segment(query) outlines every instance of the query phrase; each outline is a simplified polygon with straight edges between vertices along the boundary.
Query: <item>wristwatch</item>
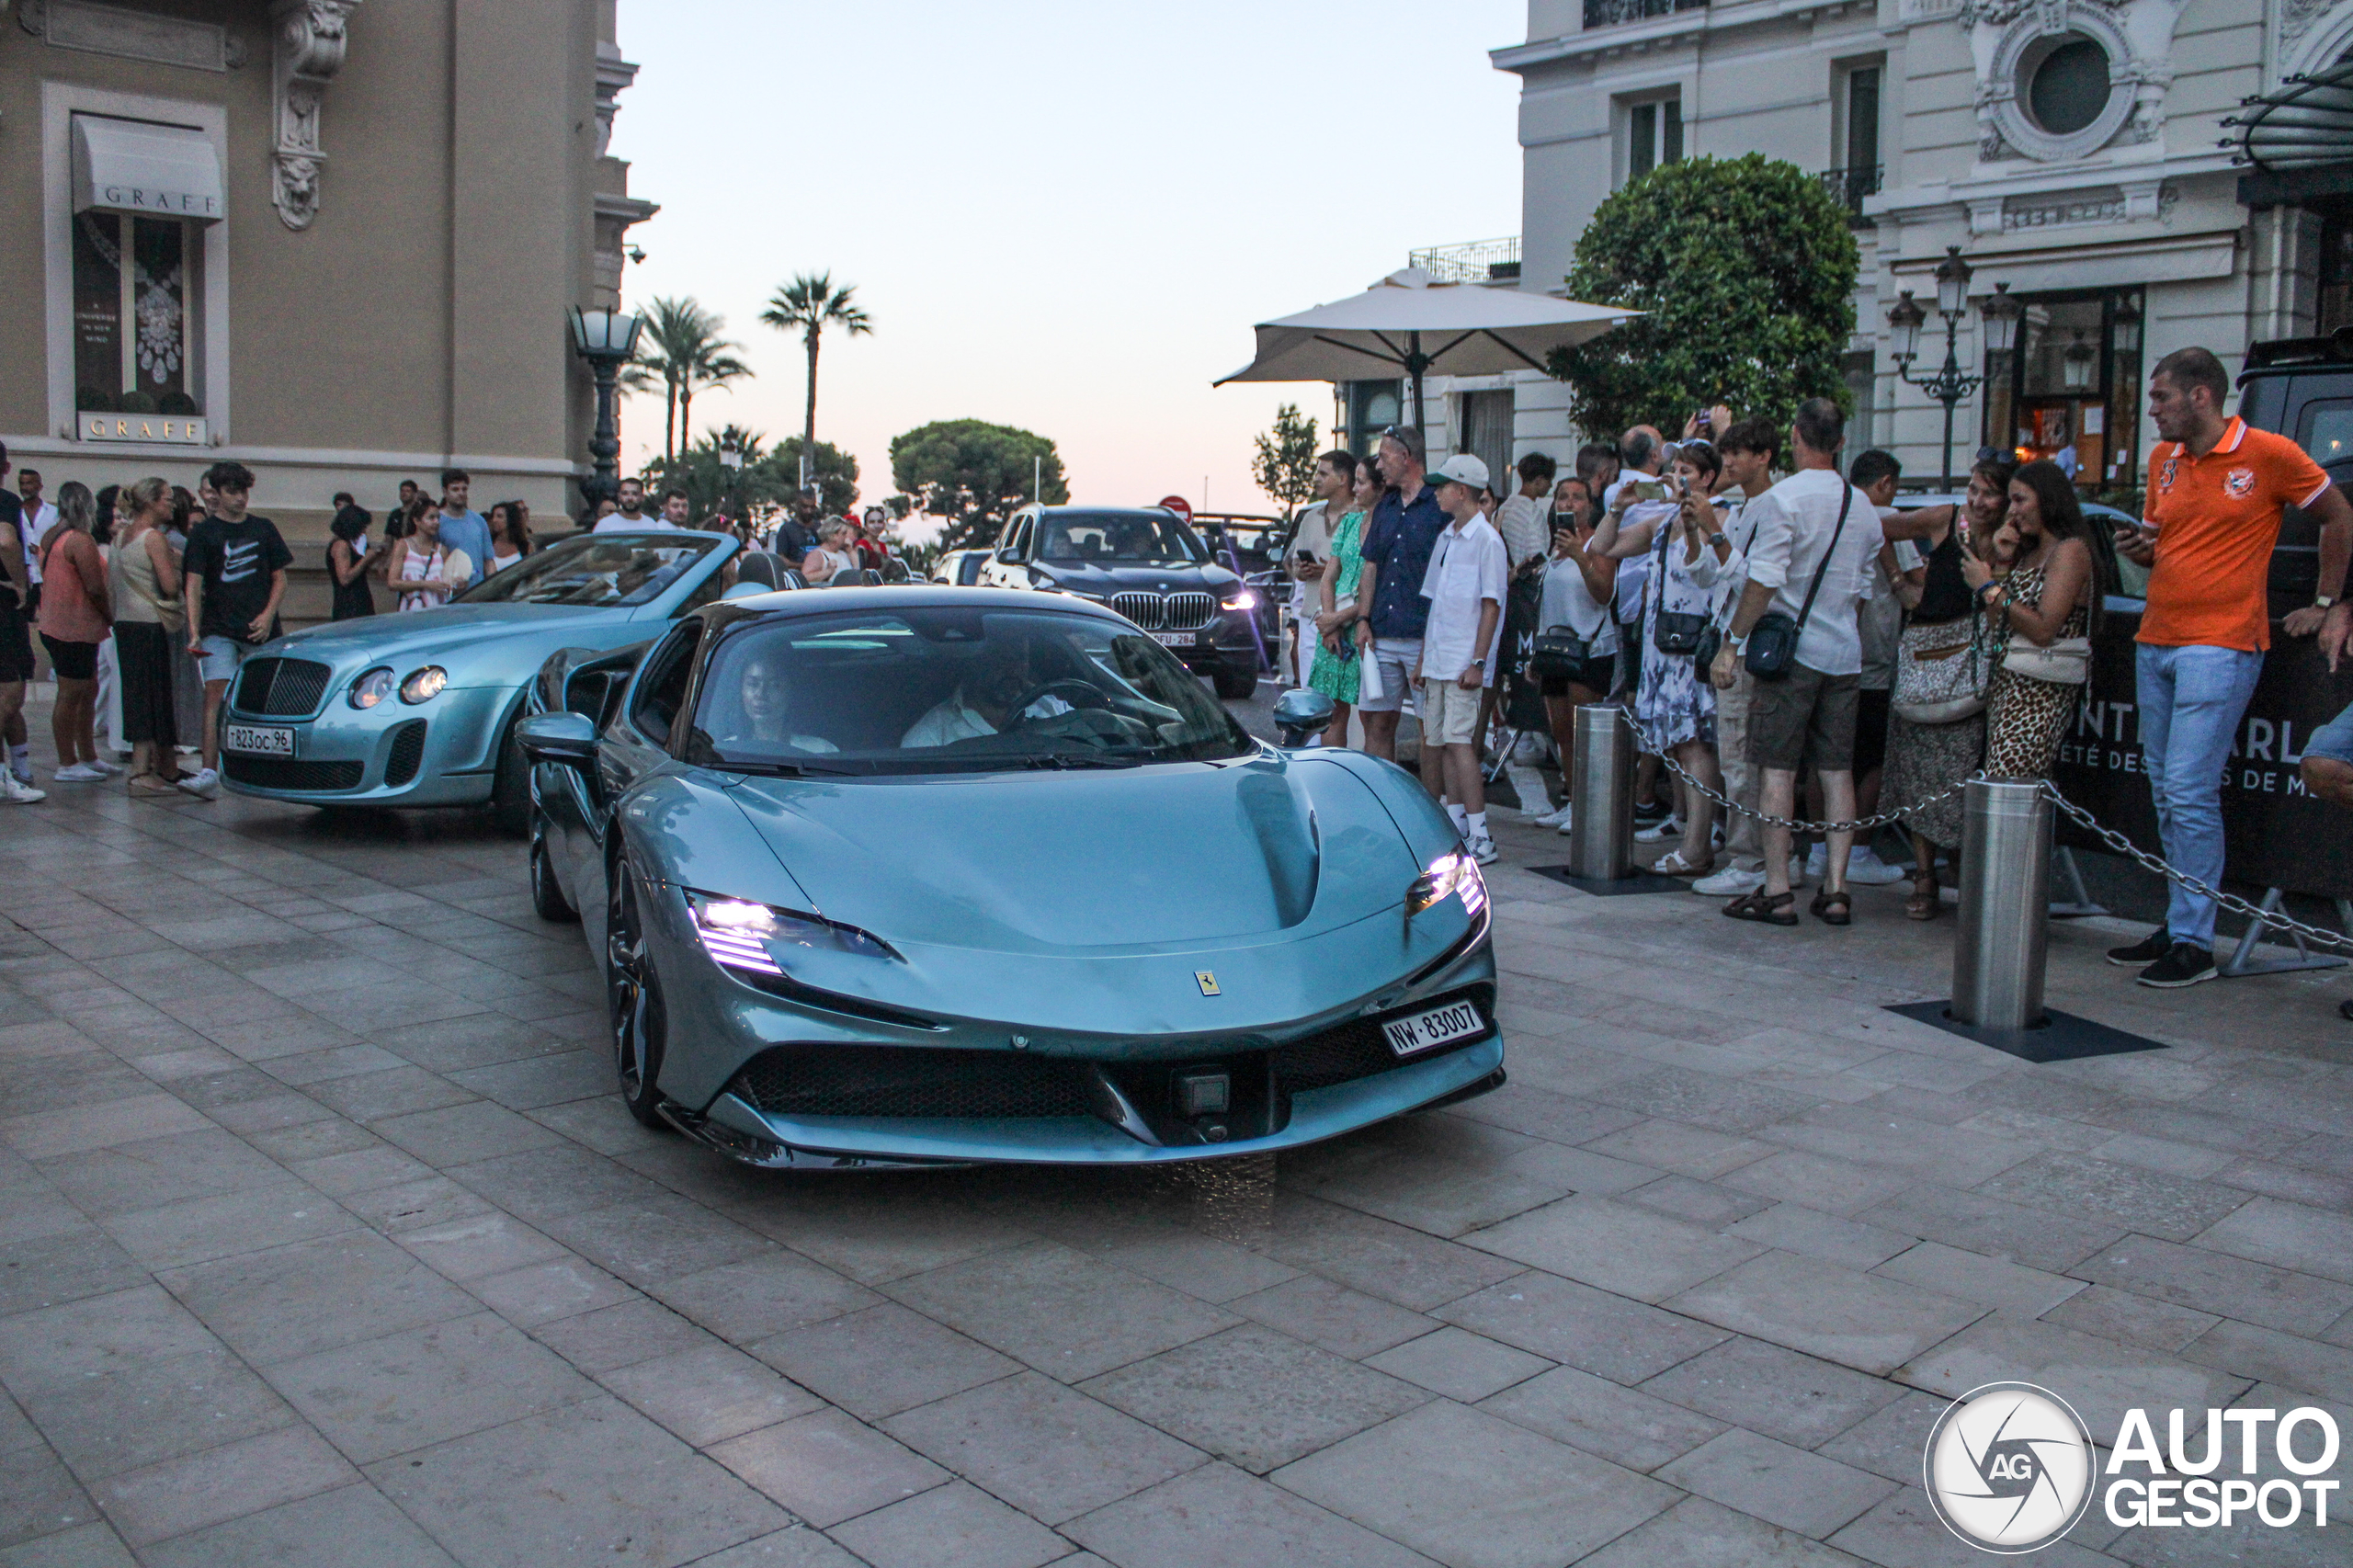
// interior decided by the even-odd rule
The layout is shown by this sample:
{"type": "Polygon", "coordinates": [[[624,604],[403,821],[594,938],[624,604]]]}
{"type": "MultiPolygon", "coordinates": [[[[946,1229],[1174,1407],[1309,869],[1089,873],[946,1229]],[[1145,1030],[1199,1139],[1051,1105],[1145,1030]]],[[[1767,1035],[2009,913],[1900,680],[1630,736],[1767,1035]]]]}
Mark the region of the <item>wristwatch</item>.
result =
{"type": "Polygon", "coordinates": [[[2314,597],[2313,607],[2326,611],[2337,602],[2337,595],[2321,594],[2314,597]]]}
{"type": "Polygon", "coordinates": [[[1729,542],[1727,536],[1720,529],[1710,533],[1707,537],[1707,541],[1710,545],[1720,549],[1728,548],[1729,542]]]}
{"type": "Polygon", "coordinates": [[[1747,634],[1731,636],[1725,639],[1725,645],[1736,654],[1744,653],[1750,639],[1747,634]]]}

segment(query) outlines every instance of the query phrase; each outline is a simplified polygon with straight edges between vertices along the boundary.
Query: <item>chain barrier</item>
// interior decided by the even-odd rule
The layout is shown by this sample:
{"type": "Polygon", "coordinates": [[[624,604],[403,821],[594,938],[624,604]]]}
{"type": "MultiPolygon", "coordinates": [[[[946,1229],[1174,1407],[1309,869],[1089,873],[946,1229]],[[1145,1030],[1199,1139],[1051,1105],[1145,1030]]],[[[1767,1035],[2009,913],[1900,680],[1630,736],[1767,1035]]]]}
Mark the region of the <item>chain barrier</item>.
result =
{"type": "MultiPolygon", "coordinates": [[[[2117,853],[2154,873],[2215,902],[2218,908],[2270,929],[2292,936],[2312,946],[2353,954],[2353,934],[2317,927],[2214,888],[2133,844],[2129,838],[2099,823],[2089,811],[2068,800],[2049,778],[2037,781],[2056,810],[2117,853]]],[[[1873,831],[1962,791],[1970,782],[1990,777],[1981,769],[1945,790],[1899,809],[1848,822],[1813,823],[1773,816],[1745,806],[1697,779],[1667,756],[1659,758],[1668,771],[1690,788],[1730,811],[1756,818],[1761,824],[1809,834],[1873,831]]],[[[1612,708],[1640,742],[1643,737],[1630,708],[1620,703],[1612,708]]]]}
{"type": "MultiPolygon", "coordinates": [[[[1752,817],[1764,825],[1784,827],[1794,833],[1823,835],[1836,832],[1867,832],[1900,822],[1903,818],[1960,793],[1970,780],[1966,778],[1927,799],[1868,817],[1842,822],[1811,822],[1774,816],[1745,805],[1699,780],[1666,755],[1660,755],[1660,761],[1668,771],[1690,788],[1731,812],[1752,817]]],[[[1630,710],[1621,704],[1612,707],[1640,744],[1643,738],[1638,723],[1630,710]]]]}

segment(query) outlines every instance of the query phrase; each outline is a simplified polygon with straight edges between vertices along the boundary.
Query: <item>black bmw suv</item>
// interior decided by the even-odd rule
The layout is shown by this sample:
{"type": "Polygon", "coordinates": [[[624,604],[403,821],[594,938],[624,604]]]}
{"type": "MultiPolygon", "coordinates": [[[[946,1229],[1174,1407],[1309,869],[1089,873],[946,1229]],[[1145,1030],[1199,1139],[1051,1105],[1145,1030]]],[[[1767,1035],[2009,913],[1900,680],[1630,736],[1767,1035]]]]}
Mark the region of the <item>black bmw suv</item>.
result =
{"type": "Polygon", "coordinates": [[[1174,514],[1164,509],[1031,506],[1009,518],[979,577],[983,585],[1063,592],[1110,607],[1166,647],[1197,674],[1210,676],[1222,699],[1249,699],[1266,661],[1256,613],[1259,593],[1231,570],[1215,563],[1201,540],[1174,514]]]}

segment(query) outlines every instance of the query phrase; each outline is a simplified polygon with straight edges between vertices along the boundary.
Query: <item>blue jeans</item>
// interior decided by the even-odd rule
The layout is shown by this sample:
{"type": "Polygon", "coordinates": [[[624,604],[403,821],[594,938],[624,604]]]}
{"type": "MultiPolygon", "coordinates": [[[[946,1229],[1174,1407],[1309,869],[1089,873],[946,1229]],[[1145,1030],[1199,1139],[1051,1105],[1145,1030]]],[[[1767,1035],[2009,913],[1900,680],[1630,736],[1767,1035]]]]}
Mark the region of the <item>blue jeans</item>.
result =
{"type": "MultiPolygon", "coordinates": [[[[2136,681],[2144,770],[2150,778],[2165,858],[2174,867],[2211,886],[2220,887],[2224,869],[2225,847],[2221,800],[2223,773],[2239,725],[2262,669],[2263,653],[2207,645],[2169,647],[2141,644],[2136,648],[2136,681]]],[[[2211,949],[2217,913],[2213,900],[2171,883],[2166,926],[2172,940],[2211,949]]]]}

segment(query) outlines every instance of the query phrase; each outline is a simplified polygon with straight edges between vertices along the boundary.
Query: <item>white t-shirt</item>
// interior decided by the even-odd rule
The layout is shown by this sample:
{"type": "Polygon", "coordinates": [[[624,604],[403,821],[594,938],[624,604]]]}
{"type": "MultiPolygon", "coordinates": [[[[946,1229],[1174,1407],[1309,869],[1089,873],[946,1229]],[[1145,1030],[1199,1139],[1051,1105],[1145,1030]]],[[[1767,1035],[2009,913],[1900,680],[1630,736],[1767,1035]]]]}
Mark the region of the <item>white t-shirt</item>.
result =
{"type": "Polygon", "coordinates": [[[1565,558],[1551,561],[1546,568],[1540,619],[1541,631],[1564,625],[1586,641],[1591,653],[1597,655],[1615,654],[1620,644],[1617,625],[1608,602],[1596,599],[1576,562],[1565,558]]]}
{"type": "Polygon", "coordinates": [[[1877,509],[1869,498],[1832,470],[1802,469],[1747,505],[1744,516],[1756,523],[1755,540],[1748,553],[1748,580],[1777,589],[1770,609],[1798,619],[1818,567],[1830,555],[1820,589],[1799,633],[1796,662],[1824,675],[1860,675],[1863,660],[1859,627],[1859,606],[1876,594],[1880,574],[1876,557],[1885,540],[1877,509]],[[1852,495],[1843,531],[1836,531],[1842,498],[1852,495]],[[1837,539],[1835,555],[1830,553],[1835,531],[1837,539]]]}
{"type": "MultiPolygon", "coordinates": [[[[975,737],[995,734],[1000,731],[967,704],[961,687],[917,720],[904,734],[900,743],[901,749],[932,748],[975,737]]],[[[1071,711],[1071,704],[1049,694],[1035,700],[1024,711],[1026,716],[1050,717],[1071,711]]]]}
{"type": "Polygon", "coordinates": [[[58,511],[54,504],[45,501],[23,506],[19,527],[20,540],[25,551],[29,583],[37,585],[42,581],[39,547],[47,532],[57,522],[58,511]]]}
{"type": "Polygon", "coordinates": [[[627,531],[687,531],[668,523],[657,515],[643,515],[633,520],[617,513],[597,522],[591,529],[592,535],[627,531]]]}
{"type": "Polygon", "coordinates": [[[1421,673],[1423,680],[1452,681],[1472,664],[1483,665],[1483,684],[1494,684],[1508,574],[1506,547],[1495,526],[1476,515],[1467,524],[1454,523],[1438,532],[1420,593],[1430,604],[1422,642],[1421,673]],[[1495,631],[1483,649],[1476,644],[1483,602],[1492,599],[1497,607],[1495,631]]]}
{"type": "Polygon", "coordinates": [[[1510,565],[1516,567],[1529,559],[1545,554],[1549,548],[1549,504],[1516,492],[1500,503],[1495,523],[1506,546],[1510,565]]]}

